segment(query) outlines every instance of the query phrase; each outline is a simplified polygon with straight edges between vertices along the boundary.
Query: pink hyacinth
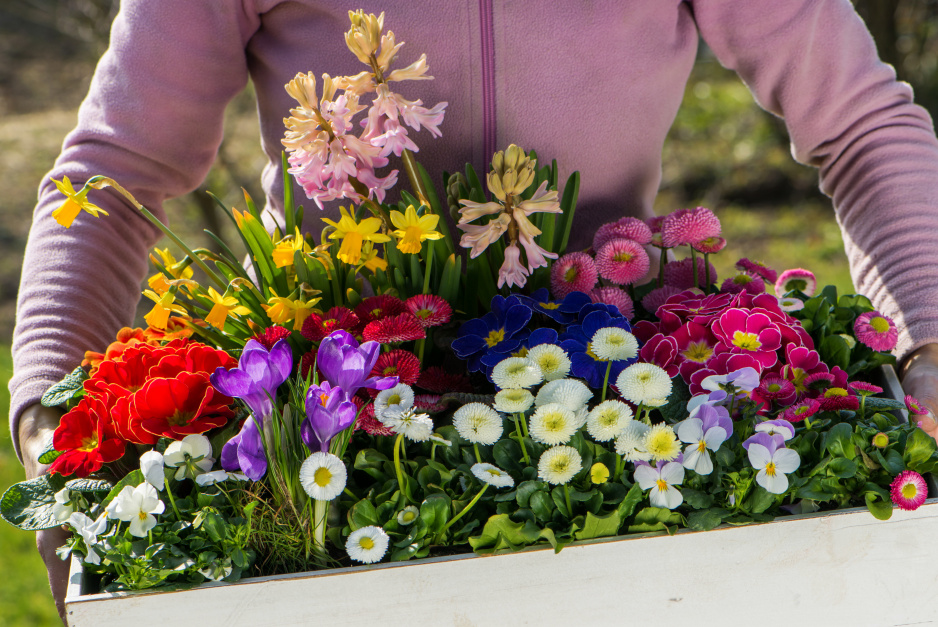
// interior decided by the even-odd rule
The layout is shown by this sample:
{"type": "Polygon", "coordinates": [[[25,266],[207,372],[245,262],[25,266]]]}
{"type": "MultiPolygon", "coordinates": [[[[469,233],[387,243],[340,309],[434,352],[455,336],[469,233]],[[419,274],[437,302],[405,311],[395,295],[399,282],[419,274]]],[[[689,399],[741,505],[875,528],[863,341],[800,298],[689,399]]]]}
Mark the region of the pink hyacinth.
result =
{"type": "Polygon", "coordinates": [[[498,281],[497,286],[500,288],[507,284],[508,287],[518,286],[520,287],[525,285],[528,272],[524,265],[520,260],[521,253],[520,249],[514,242],[505,249],[504,256],[504,261],[499,271],[498,281]]]}
{"type": "MultiPolygon", "coordinates": [[[[685,259],[666,263],[664,271],[664,283],[682,290],[695,287],[693,272],[694,267],[692,258],[685,259]]],[[[697,258],[696,262],[697,274],[697,280],[696,285],[702,286],[706,284],[706,266],[703,258],[697,258]]],[[[712,264],[708,264],[710,268],[710,281],[715,282],[717,278],[716,268],[712,264]]]]}
{"type": "Polygon", "coordinates": [[[620,314],[627,319],[631,319],[634,315],[634,306],[632,300],[628,294],[620,288],[614,287],[602,287],[595,288],[588,293],[593,303],[601,303],[614,306],[618,309],[620,314]]]}
{"type": "Polygon", "coordinates": [[[641,302],[644,309],[651,313],[656,312],[659,307],[667,302],[669,298],[681,293],[683,290],[666,284],[665,286],[653,289],[643,297],[641,302]]]}
{"type": "Polygon", "coordinates": [[[721,291],[728,293],[740,293],[745,292],[751,294],[760,294],[765,292],[765,284],[762,278],[744,271],[741,271],[731,277],[725,279],[721,286],[721,291]]]}
{"type": "Polygon", "coordinates": [[[598,277],[596,266],[591,256],[582,252],[573,252],[565,255],[553,264],[551,271],[551,289],[556,299],[562,299],[572,292],[577,291],[588,293],[596,284],[598,277]]]}
{"type": "Polygon", "coordinates": [[[927,497],[927,485],[921,474],[911,470],[905,470],[897,476],[890,486],[890,494],[892,502],[901,509],[909,511],[917,509],[923,504],[927,497]]]}
{"type": "Polygon", "coordinates": [[[898,336],[897,328],[891,319],[876,311],[862,313],[855,321],[854,330],[857,340],[876,351],[891,351],[896,347],[898,336]]]}
{"type": "Polygon", "coordinates": [[[663,246],[670,247],[689,245],[713,237],[719,236],[721,232],[721,226],[719,220],[711,210],[703,207],[698,207],[694,209],[684,209],[676,211],[666,216],[661,227],[663,246]]]}
{"type": "Polygon", "coordinates": [[[606,243],[596,252],[595,261],[596,267],[600,276],[618,285],[630,285],[645,277],[650,267],[650,260],[647,253],[641,245],[633,241],[624,239],[615,239],[606,243]]]}
{"type": "Polygon", "coordinates": [[[652,234],[650,229],[646,223],[636,218],[630,217],[625,217],[615,222],[604,224],[597,231],[593,240],[593,250],[598,250],[605,244],[614,239],[626,239],[631,240],[643,245],[647,245],[651,242],[652,234]]]}
{"type": "Polygon", "coordinates": [[[742,258],[737,262],[736,267],[738,269],[760,277],[767,283],[774,283],[777,279],[777,272],[773,269],[768,267],[763,263],[759,261],[753,261],[746,258],[742,258]]]}
{"type": "Polygon", "coordinates": [[[779,277],[775,284],[775,291],[777,296],[782,296],[786,293],[793,290],[799,290],[809,297],[814,295],[817,283],[815,275],[811,272],[804,269],[798,268],[784,271],[779,277]]]}

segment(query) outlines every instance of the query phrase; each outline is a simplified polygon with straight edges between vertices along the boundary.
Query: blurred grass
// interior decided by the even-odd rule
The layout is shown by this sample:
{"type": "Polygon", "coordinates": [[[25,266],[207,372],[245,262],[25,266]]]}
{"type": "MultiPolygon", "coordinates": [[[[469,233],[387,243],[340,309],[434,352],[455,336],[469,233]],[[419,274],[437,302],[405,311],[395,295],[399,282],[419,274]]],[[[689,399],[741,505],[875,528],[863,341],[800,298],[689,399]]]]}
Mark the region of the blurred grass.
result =
{"type": "MultiPolygon", "coordinates": [[[[0,627],[42,627],[60,624],[46,580],[46,571],[35,547],[35,534],[16,529],[4,521],[0,521],[0,571],[3,575],[3,582],[0,586],[0,627]]],[[[0,430],[0,493],[14,483],[24,479],[23,469],[16,458],[8,429],[4,428],[0,430]]],[[[3,344],[0,348],[0,379],[3,383],[0,393],[0,408],[4,416],[8,414],[9,394],[6,384],[12,372],[12,366],[9,345],[3,344]]]]}

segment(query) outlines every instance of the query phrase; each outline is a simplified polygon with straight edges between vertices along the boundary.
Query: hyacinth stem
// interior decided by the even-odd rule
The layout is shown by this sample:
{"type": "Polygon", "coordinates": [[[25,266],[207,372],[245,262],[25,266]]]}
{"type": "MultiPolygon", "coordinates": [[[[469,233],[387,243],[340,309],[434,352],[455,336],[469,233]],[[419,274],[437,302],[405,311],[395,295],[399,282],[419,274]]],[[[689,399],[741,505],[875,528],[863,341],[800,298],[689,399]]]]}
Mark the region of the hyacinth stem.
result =
{"type": "Polygon", "coordinates": [[[107,187],[111,187],[123,196],[142,214],[192,259],[195,264],[212,280],[221,288],[226,289],[229,283],[209,268],[169,227],[164,224],[153,214],[136,200],[133,195],[112,179],[99,175],[93,177],[87,181],[86,185],[94,189],[102,190],[107,187]]]}
{"type": "Polygon", "coordinates": [[[473,447],[475,456],[477,461],[477,463],[482,463],[480,452],[477,443],[473,443],[473,447]]]}
{"type": "Polygon", "coordinates": [[[705,273],[706,283],[705,287],[705,291],[708,295],[710,293],[711,281],[710,265],[709,260],[709,254],[704,252],[703,259],[704,257],[705,273]]]}
{"type": "Polygon", "coordinates": [[[693,284],[695,289],[699,287],[698,274],[697,266],[696,262],[697,260],[697,256],[696,251],[693,246],[690,246],[692,265],[693,284]]]}
{"type": "Polygon", "coordinates": [[[405,171],[420,202],[430,208],[429,197],[418,171],[416,160],[412,151],[408,149],[404,149],[401,156],[404,164],[405,171]]]}
{"type": "Polygon", "coordinates": [[[573,513],[569,493],[569,488],[566,482],[563,486],[565,502],[568,512],[568,516],[571,517],[573,513]]]}
{"type": "Polygon", "coordinates": [[[605,373],[604,380],[601,397],[601,402],[605,401],[607,392],[609,379],[611,371],[612,361],[613,360],[609,360],[605,373]]]}
{"type": "Polygon", "coordinates": [[[315,499],[314,502],[313,530],[314,538],[314,547],[320,551],[325,552],[325,538],[328,508],[329,506],[329,501],[315,499]]]}
{"type": "Polygon", "coordinates": [[[520,412],[516,412],[514,416],[514,420],[516,432],[517,437],[523,454],[523,458],[526,464],[530,466],[530,458],[527,451],[519,422],[519,416],[521,416],[521,421],[523,422],[523,417],[520,412]]]}
{"type": "Polygon", "coordinates": [[[412,501],[407,491],[407,485],[404,480],[403,473],[400,461],[401,451],[403,444],[403,434],[399,434],[395,442],[393,458],[396,475],[399,486],[400,492],[408,502],[412,501]]]}
{"type": "Polygon", "coordinates": [[[489,486],[489,484],[485,483],[479,492],[467,505],[463,510],[447,523],[437,536],[434,543],[439,544],[448,529],[451,527],[469,511],[473,508],[485,492],[489,486]]]}

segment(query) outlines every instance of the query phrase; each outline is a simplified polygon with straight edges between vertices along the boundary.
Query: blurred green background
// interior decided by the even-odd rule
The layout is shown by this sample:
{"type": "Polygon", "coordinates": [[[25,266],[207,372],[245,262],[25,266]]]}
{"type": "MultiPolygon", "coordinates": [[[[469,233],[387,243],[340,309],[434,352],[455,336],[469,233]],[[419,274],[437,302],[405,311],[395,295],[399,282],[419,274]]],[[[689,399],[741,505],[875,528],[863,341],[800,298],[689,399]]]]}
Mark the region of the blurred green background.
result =
{"type": "MultiPolygon", "coordinates": [[[[729,246],[717,259],[718,272],[724,276],[740,256],[758,259],[779,270],[802,266],[814,271],[822,284],[835,284],[842,290],[852,290],[840,233],[829,200],[818,191],[816,171],[792,161],[784,123],[760,110],[734,74],[720,67],[704,46],[688,84],[682,108],[665,146],[662,187],[655,208],[660,213],[697,205],[711,207],[720,217],[729,246]]],[[[110,22],[117,8],[115,0],[4,0],[0,6],[0,190],[0,324],[0,379],[5,383],[10,375],[9,339],[12,332],[19,271],[38,183],[58,153],[65,135],[75,123],[77,108],[87,89],[96,60],[106,47],[110,22]]],[[[857,0],[855,4],[875,37],[881,57],[895,67],[899,78],[915,86],[916,101],[938,115],[938,0],[857,0]]],[[[215,167],[200,190],[166,205],[174,227],[190,242],[208,245],[200,230],[205,227],[224,234],[228,225],[218,219],[205,190],[224,191],[227,204],[238,204],[240,186],[259,199],[258,177],[263,163],[250,87],[229,107],[225,139],[215,167]]],[[[0,524],[0,626],[40,626],[58,623],[31,534],[0,524]]],[[[0,490],[23,478],[6,429],[0,429],[0,490]]],[[[0,405],[5,416],[9,398],[5,384],[0,390],[0,405]]]]}

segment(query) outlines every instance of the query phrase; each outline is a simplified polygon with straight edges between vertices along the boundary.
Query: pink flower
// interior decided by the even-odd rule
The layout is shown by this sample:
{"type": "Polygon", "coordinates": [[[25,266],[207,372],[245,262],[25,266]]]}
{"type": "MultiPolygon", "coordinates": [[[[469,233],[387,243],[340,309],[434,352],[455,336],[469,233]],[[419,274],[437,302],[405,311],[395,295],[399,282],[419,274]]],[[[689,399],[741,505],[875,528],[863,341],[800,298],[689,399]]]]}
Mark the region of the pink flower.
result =
{"type": "Polygon", "coordinates": [[[790,291],[795,290],[799,290],[809,297],[814,295],[816,287],[816,279],[814,274],[807,270],[798,268],[784,271],[775,284],[775,291],[777,296],[781,296],[790,291]]]}
{"type": "Polygon", "coordinates": [[[605,244],[614,239],[626,239],[634,241],[642,245],[646,245],[651,242],[652,234],[650,229],[646,223],[636,218],[630,217],[624,217],[617,221],[602,225],[597,231],[593,240],[593,250],[598,250],[605,244]]]}
{"type": "Polygon", "coordinates": [[[594,261],[588,254],[581,252],[573,252],[565,255],[552,265],[551,272],[551,289],[556,299],[563,299],[570,293],[575,291],[588,292],[596,285],[598,274],[594,261]]]}
{"type": "Polygon", "coordinates": [[[706,254],[714,254],[723,250],[727,243],[725,239],[718,236],[714,236],[692,244],[692,247],[698,252],[706,254]]]}
{"type": "Polygon", "coordinates": [[[820,409],[820,403],[813,399],[808,398],[795,405],[788,407],[783,413],[782,418],[792,423],[800,422],[816,414],[820,409]]]}
{"type": "Polygon", "coordinates": [[[832,382],[834,377],[828,374],[828,366],[822,362],[818,352],[807,347],[788,344],[786,348],[786,364],[782,370],[782,375],[793,383],[798,394],[802,396],[807,393],[807,378],[811,375],[819,373],[829,376],[832,382]]]}
{"type": "Polygon", "coordinates": [[[861,396],[865,396],[882,393],[884,388],[866,382],[858,381],[848,383],[849,388],[861,396]]]}
{"type": "Polygon", "coordinates": [[[890,494],[892,502],[901,509],[909,511],[914,510],[921,506],[927,498],[927,486],[922,476],[917,472],[910,470],[906,470],[899,474],[890,485],[890,494]]]}
{"type": "Polygon", "coordinates": [[[892,320],[876,311],[862,313],[855,321],[854,330],[857,340],[876,351],[891,351],[896,347],[898,336],[897,328],[892,320]]]}
{"type": "Polygon", "coordinates": [[[729,351],[736,353],[749,353],[761,363],[763,369],[772,367],[777,361],[776,351],[781,347],[782,336],[778,327],[766,314],[740,309],[727,309],[714,323],[712,329],[714,334],[729,351]]]}
{"type": "Polygon", "coordinates": [[[724,280],[721,286],[721,291],[728,293],[737,293],[746,292],[752,294],[759,294],[765,292],[765,284],[762,278],[744,271],[740,271],[735,275],[724,280]]]}
{"type": "MultiPolygon", "coordinates": [[[[664,283],[682,290],[705,285],[706,283],[706,268],[704,258],[697,258],[696,262],[697,274],[697,280],[695,285],[693,273],[693,258],[687,258],[679,261],[669,262],[665,264],[664,275],[664,283]]],[[[709,277],[711,282],[715,282],[717,278],[717,273],[713,264],[709,264],[710,269],[710,273],[709,277]]]]}
{"type": "Polygon", "coordinates": [[[766,282],[773,283],[777,280],[777,272],[759,261],[753,261],[746,258],[742,258],[737,262],[736,267],[738,269],[760,277],[766,282]]]}
{"type": "Polygon", "coordinates": [[[645,310],[653,314],[673,296],[680,294],[683,290],[672,286],[667,285],[652,290],[642,298],[642,305],[645,310]]]}
{"type": "Polygon", "coordinates": [[[499,276],[497,285],[500,289],[504,284],[510,287],[517,286],[522,287],[526,282],[526,278],[528,274],[527,270],[520,260],[521,250],[514,242],[505,249],[504,257],[504,261],[499,271],[499,276]]]}
{"type": "Polygon", "coordinates": [[[768,411],[772,409],[773,405],[782,407],[790,405],[797,399],[797,393],[793,384],[788,380],[778,376],[769,375],[763,378],[758,387],[753,390],[751,396],[753,401],[758,404],[763,404],[763,410],[768,411]]]}
{"type": "Polygon", "coordinates": [[[762,364],[751,354],[723,352],[713,356],[704,367],[692,373],[689,382],[685,379],[692,395],[709,394],[702,384],[703,380],[710,376],[717,375],[726,375],[744,368],[751,368],[761,375],[763,368],[762,364]]]}
{"type": "Polygon", "coordinates": [[[673,337],[664,335],[659,333],[648,340],[641,348],[639,354],[639,361],[645,363],[650,363],[659,366],[667,372],[669,377],[674,377],[678,372],[678,346],[677,342],[673,337]]]}
{"type": "Polygon", "coordinates": [[[696,365],[698,367],[687,371],[682,364],[682,375],[686,370],[688,374],[705,364],[715,353],[717,340],[707,327],[693,322],[688,322],[670,334],[677,343],[678,351],[681,361],[696,365]]]}
{"type": "Polygon", "coordinates": [[[641,245],[633,241],[624,239],[613,239],[605,244],[596,252],[595,261],[596,267],[600,276],[619,285],[630,285],[646,276],[650,266],[650,260],[647,253],[641,245]]]}
{"type": "Polygon", "coordinates": [[[855,411],[859,408],[860,402],[858,397],[851,394],[846,388],[840,387],[830,387],[824,391],[823,395],[816,399],[819,403],[822,411],[831,411],[844,410],[855,411]]]}
{"type": "MultiPolygon", "coordinates": [[[[545,259],[557,259],[558,255],[550,252],[536,244],[532,236],[522,230],[519,234],[519,241],[524,248],[527,261],[527,268],[530,273],[540,267],[545,267],[549,264],[545,259]]],[[[540,230],[536,232],[540,235],[540,230]]]]}
{"type": "Polygon", "coordinates": [[[460,246],[464,248],[470,248],[469,258],[475,258],[486,250],[489,245],[496,241],[506,232],[512,218],[506,214],[501,214],[496,218],[483,225],[457,224],[458,228],[464,232],[460,241],[460,246]]]}
{"type": "Polygon", "coordinates": [[[652,234],[660,234],[662,230],[662,226],[666,216],[653,216],[645,221],[650,230],[652,234]]]}
{"type": "Polygon", "coordinates": [[[634,306],[632,301],[628,294],[622,289],[615,287],[602,287],[595,288],[588,293],[593,303],[601,303],[615,306],[623,317],[630,320],[634,315],[634,306]]]}
{"type": "Polygon", "coordinates": [[[922,404],[918,399],[910,395],[906,395],[904,401],[909,412],[914,415],[927,415],[930,413],[929,409],[922,404]]]}
{"type": "Polygon", "coordinates": [[[669,248],[674,246],[689,245],[713,237],[719,236],[721,231],[720,222],[710,209],[699,207],[693,209],[685,209],[676,211],[666,216],[661,227],[663,245],[669,248]]]}

